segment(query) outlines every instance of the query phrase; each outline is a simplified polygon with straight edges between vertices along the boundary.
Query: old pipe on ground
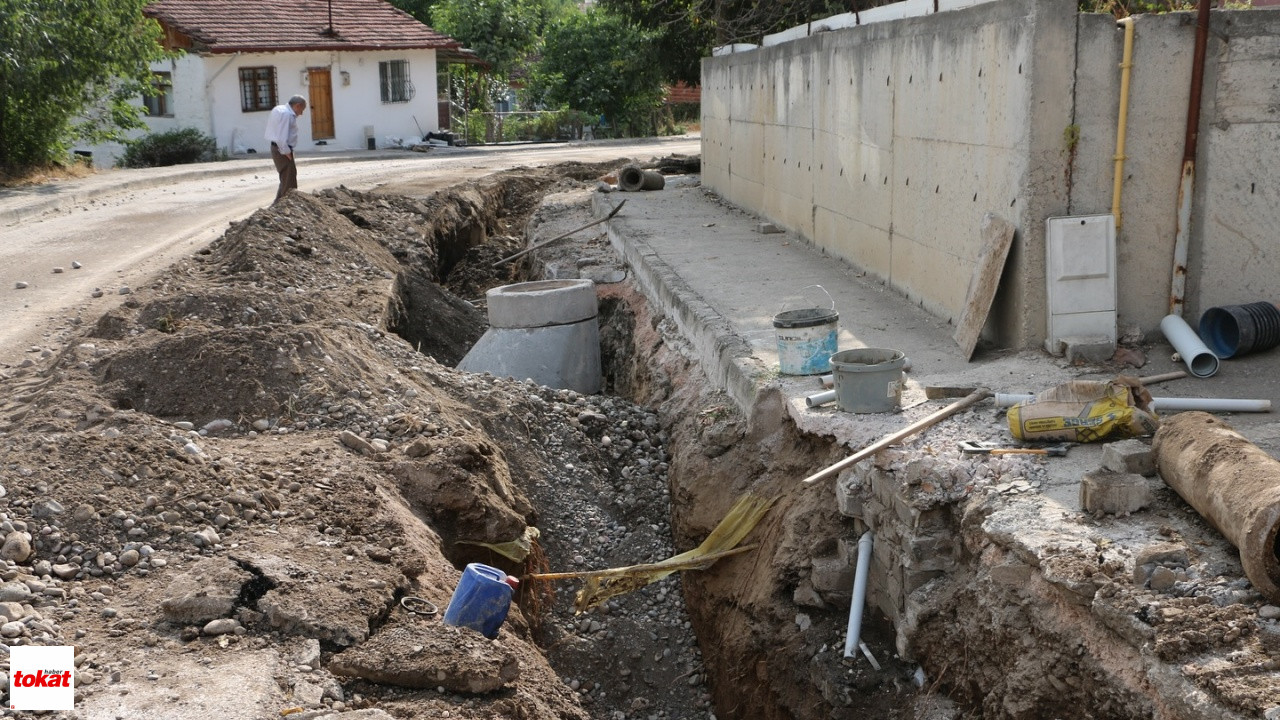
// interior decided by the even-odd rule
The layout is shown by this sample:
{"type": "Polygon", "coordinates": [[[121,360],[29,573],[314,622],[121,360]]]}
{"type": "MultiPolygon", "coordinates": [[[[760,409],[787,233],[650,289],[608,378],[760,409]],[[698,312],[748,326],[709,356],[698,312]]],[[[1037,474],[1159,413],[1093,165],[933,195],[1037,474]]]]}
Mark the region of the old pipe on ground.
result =
{"type": "Polygon", "coordinates": [[[1124,42],[1121,69],[1121,79],[1116,147],[1114,158],[1113,196],[1111,213],[1115,219],[1115,225],[1117,232],[1122,226],[1122,217],[1121,204],[1125,151],[1130,80],[1132,64],[1134,37],[1134,17],[1127,17],[1118,21],[1118,25],[1124,29],[1124,42]]]}
{"type": "Polygon", "coordinates": [[[1169,313],[1181,317],[1184,311],[1188,253],[1196,159],[1205,61],[1210,20],[1210,0],[1198,0],[1195,40],[1181,178],[1177,203],[1175,241],[1170,293],[1169,313]]]}
{"type": "Polygon", "coordinates": [[[1219,368],[1219,359],[1206,346],[1180,315],[1171,314],[1163,318],[1160,324],[1161,331],[1179,354],[1191,373],[1197,378],[1206,378],[1215,375],[1219,368]]]}
{"type": "Polygon", "coordinates": [[[869,564],[873,543],[873,534],[868,531],[861,536],[858,543],[858,552],[853,589],[853,596],[849,616],[844,653],[845,658],[853,657],[855,650],[859,647],[862,618],[866,595],[867,577],[869,573],[869,564]]]}
{"type": "MultiPolygon", "coordinates": [[[[1267,399],[1201,398],[1183,397],[1160,397],[1151,399],[1151,409],[1156,412],[1179,412],[1186,411],[1271,413],[1271,401],[1267,399]]],[[[1033,394],[1007,393],[996,393],[994,400],[996,407],[1011,407],[1020,402],[1034,398],[1033,394]]]]}
{"type": "Polygon", "coordinates": [[[1280,463],[1217,417],[1196,412],[1178,415],[1165,421],[1154,436],[1153,451],[1160,474],[1164,481],[1238,549],[1245,572],[1252,585],[1273,603],[1280,603],[1280,561],[1277,557],[1277,535],[1280,530],[1280,463]]]}
{"type": "Polygon", "coordinates": [[[649,170],[645,170],[635,165],[626,165],[619,171],[618,180],[619,188],[624,191],[646,191],[661,190],[665,185],[665,178],[659,173],[649,170]]]}

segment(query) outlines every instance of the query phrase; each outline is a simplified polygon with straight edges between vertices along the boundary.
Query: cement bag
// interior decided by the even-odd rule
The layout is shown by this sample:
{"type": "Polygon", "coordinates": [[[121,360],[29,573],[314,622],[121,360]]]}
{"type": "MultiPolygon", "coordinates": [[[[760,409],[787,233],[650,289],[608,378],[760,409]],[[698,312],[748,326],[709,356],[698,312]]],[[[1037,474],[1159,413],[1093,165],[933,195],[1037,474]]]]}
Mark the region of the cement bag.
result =
{"type": "Polygon", "coordinates": [[[1151,396],[1136,378],[1120,376],[1111,381],[1072,381],[1043,392],[1010,408],[1007,414],[1010,431],[1015,438],[1026,441],[1089,442],[1152,435],[1159,426],[1159,419],[1150,408],[1151,396]]]}

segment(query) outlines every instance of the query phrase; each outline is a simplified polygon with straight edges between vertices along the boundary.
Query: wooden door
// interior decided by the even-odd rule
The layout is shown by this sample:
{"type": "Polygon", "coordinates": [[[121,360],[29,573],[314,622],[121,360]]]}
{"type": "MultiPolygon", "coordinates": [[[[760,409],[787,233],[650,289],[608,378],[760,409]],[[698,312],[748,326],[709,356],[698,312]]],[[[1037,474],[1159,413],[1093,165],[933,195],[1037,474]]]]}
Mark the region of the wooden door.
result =
{"type": "Polygon", "coordinates": [[[335,138],[332,96],[331,76],[330,69],[326,68],[308,68],[309,96],[310,94],[309,109],[311,113],[311,134],[313,140],[326,140],[335,138]]]}

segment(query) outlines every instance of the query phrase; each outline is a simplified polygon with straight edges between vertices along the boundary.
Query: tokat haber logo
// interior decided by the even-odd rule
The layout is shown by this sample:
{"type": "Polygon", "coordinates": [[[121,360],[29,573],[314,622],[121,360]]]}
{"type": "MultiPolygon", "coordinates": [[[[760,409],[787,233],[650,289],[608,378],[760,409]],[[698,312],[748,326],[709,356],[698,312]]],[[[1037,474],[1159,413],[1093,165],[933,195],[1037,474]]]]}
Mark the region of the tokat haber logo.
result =
{"type": "Polygon", "coordinates": [[[74,648],[70,646],[35,647],[31,646],[15,646],[10,648],[10,709],[23,710],[74,710],[74,648]]]}

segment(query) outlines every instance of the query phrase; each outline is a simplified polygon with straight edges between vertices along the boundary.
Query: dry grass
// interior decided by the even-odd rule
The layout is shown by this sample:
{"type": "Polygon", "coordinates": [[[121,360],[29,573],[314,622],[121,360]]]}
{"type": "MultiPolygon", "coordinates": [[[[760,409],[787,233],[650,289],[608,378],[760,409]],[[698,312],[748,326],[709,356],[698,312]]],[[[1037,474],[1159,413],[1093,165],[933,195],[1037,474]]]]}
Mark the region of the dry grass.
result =
{"type": "Polygon", "coordinates": [[[13,188],[44,184],[49,182],[86,177],[92,175],[97,171],[83,163],[73,163],[66,165],[58,165],[36,168],[29,168],[12,172],[0,169],[0,188],[13,188]]]}

